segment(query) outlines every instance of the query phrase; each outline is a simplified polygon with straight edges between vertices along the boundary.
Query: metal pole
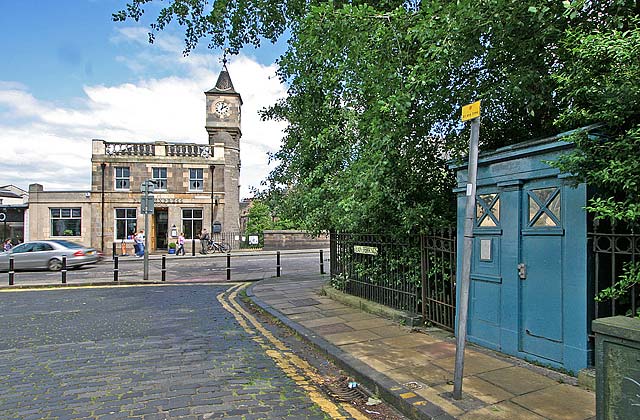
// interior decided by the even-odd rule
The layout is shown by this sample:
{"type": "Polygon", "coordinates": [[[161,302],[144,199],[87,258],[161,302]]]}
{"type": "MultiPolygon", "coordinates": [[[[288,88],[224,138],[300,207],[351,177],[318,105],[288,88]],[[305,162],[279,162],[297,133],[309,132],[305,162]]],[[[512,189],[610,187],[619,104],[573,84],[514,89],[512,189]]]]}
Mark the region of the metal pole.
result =
{"type": "Polygon", "coordinates": [[[116,252],[117,246],[115,242],[113,242],[112,247],[112,258],[116,256],[117,250],[116,252]]]}
{"type": "Polygon", "coordinates": [[[67,263],[67,259],[66,255],[63,255],[62,258],[62,267],[61,272],[62,280],[62,284],[66,284],[67,280],[67,266],[66,261],[67,263]]]}
{"type": "MultiPolygon", "coordinates": [[[[196,237],[192,238],[192,256],[195,256],[195,252],[196,244],[195,238],[196,237]]],[[[195,236],[195,232],[191,232],[193,233],[191,234],[195,236]]]]}
{"type": "Polygon", "coordinates": [[[15,258],[11,257],[9,259],[9,285],[14,285],[14,278],[15,274],[14,269],[14,259],[15,258]]]}
{"type": "Polygon", "coordinates": [[[277,251],[277,267],[276,265],[277,273],[277,277],[280,277],[281,275],[281,261],[280,256],[281,258],[280,251],[277,251]]]}
{"type": "MultiPolygon", "coordinates": [[[[102,162],[101,165],[101,251],[104,252],[104,233],[105,211],[105,174],[106,162],[102,162]]],[[[114,256],[115,254],[115,246],[114,248],[114,256]]]]}
{"type": "Polygon", "coordinates": [[[480,120],[478,116],[471,121],[471,131],[469,151],[468,178],[466,193],[466,208],[464,228],[463,260],[461,277],[460,292],[460,301],[458,307],[458,321],[456,339],[456,349],[454,379],[453,398],[459,401],[462,397],[462,384],[467,326],[471,260],[473,244],[473,231],[475,216],[475,204],[478,152],[480,120]]]}
{"type": "Polygon", "coordinates": [[[323,250],[320,250],[320,274],[325,274],[324,266],[323,255],[323,250]]]}
{"type": "Polygon", "coordinates": [[[118,280],[119,268],[119,260],[118,262],[119,257],[116,255],[115,255],[113,260],[114,262],[114,282],[117,282],[118,280]]]}
{"type": "Polygon", "coordinates": [[[162,281],[166,281],[166,255],[162,255],[161,275],[161,279],[162,281]]]}
{"type": "Polygon", "coordinates": [[[231,253],[227,253],[227,280],[231,280],[231,253]]]}
{"type": "Polygon", "coordinates": [[[148,280],[149,276],[149,258],[148,253],[149,231],[149,216],[148,183],[145,181],[144,196],[146,210],[144,216],[145,225],[144,238],[144,251],[143,274],[143,280],[148,280]]]}

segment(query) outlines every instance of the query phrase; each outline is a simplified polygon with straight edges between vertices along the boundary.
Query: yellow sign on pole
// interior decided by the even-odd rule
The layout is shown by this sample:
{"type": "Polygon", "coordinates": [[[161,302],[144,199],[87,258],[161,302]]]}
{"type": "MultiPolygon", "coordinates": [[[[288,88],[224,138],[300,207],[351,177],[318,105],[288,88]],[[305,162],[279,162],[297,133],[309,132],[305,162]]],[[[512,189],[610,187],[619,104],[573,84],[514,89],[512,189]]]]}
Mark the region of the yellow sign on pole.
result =
{"type": "Polygon", "coordinates": [[[471,104],[462,107],[462,122],[476,118],[480,116],[480,101],[478,101],[471,104]]]}

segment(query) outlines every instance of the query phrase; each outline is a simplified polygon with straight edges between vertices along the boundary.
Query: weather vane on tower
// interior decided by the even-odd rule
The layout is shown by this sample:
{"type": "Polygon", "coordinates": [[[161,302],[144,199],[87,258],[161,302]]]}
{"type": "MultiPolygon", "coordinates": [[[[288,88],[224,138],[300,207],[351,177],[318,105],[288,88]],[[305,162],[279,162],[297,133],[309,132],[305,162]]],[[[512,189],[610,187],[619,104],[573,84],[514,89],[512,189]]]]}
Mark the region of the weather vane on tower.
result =
{"type": "Polygon", "coordinates": [[[220,58],[220,62],[222,62],[224,68],[225,67],[226,69],[226,64],[228,60],[227,59],[227,53],[228,55],[230,51],[229,48],[225,48],[223,51],[223,55],[221,59],[220,58]]]}

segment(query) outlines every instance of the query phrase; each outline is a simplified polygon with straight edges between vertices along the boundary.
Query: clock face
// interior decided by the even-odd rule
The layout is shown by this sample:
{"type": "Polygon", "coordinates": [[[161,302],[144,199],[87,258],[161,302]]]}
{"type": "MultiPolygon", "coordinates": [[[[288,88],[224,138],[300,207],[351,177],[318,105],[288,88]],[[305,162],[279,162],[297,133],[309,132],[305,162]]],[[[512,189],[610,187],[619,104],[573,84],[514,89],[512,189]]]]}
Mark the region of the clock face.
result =
{"type": "Polygon", "coordinates": [[[217,114],[221,116],[225,116],[229,115],[230,111],[230,107],[228,103],[222,101],[218,101],[214,106],[214,110],[217,114]]]}

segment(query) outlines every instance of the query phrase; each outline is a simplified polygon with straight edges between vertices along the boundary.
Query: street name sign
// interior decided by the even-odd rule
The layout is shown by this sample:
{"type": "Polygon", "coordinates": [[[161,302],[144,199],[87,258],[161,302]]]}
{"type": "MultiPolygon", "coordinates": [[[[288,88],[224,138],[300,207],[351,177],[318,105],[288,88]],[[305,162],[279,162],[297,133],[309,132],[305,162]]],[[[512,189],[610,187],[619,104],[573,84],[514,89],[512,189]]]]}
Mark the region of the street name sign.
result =
{"type": "Polygon", "coordinates": [[[373,256],[378,255],[378,248],[376,247],[358,245],[354,245],[354,252],[358,254],[375,255],[373,256]]]}
{"type": "Polygon", "coordinates": [[[462,107],[462,121],[465,121],[470,120],[476,118],[480,116],[480,101],[477,101],[473,103],[462,107]]]}

